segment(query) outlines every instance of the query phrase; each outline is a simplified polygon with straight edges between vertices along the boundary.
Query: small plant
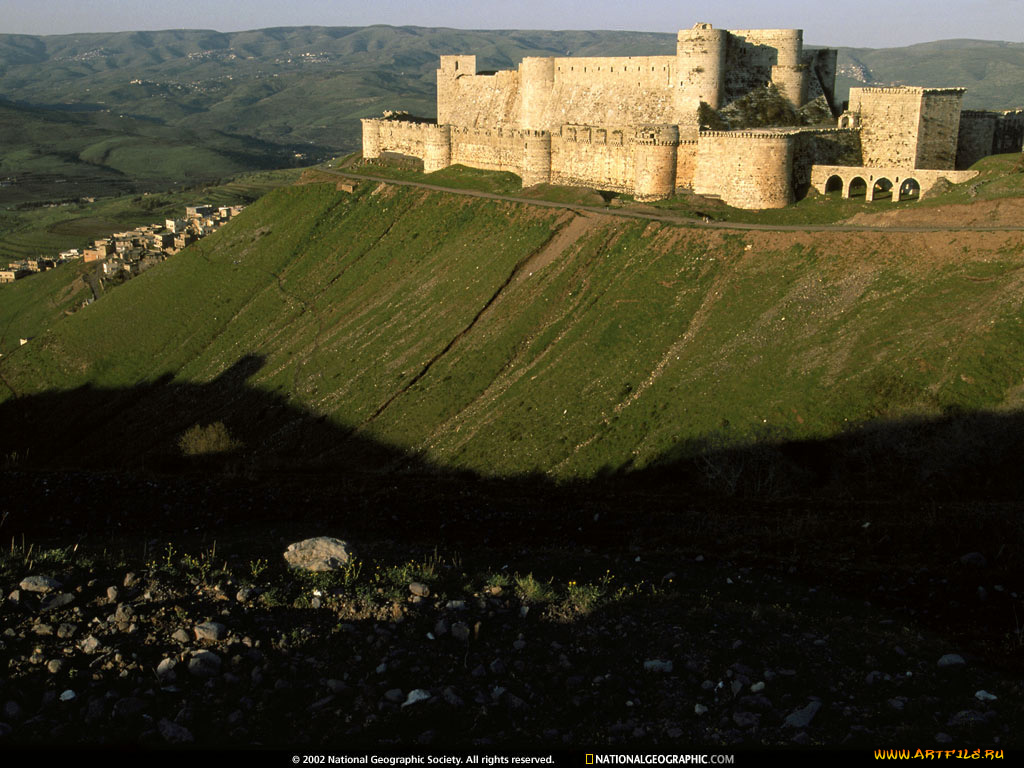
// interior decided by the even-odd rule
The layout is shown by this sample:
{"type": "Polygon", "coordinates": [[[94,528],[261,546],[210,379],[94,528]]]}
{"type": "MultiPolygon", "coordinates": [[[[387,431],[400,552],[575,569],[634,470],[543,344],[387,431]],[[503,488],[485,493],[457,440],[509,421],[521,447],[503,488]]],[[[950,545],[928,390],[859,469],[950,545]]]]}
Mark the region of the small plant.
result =
{"type": "Polygon", "coordinates": [[[550,582],[542,582],[538,580],[531,573],[524,576],[516,576],[515,581],[517,594],[524,603],[542,604],[554,601],[556,594],[550,582]]]}
{"type": "Polygon", "coordinates": [[[253,579],[258,580],[268,567],[268,562],[262,558],[257,558],[256,560],[250,561],[250,572],[253,579]]]}
{"type": "Polygon", "coordinates": [[[197,456],[229,453],[237,449],[241,445],[232,438],[223,422],[218,421],[204,427],[196,424],[189,428],[179,439],[178,444],[179,448],[185,456],[197,456]]]}

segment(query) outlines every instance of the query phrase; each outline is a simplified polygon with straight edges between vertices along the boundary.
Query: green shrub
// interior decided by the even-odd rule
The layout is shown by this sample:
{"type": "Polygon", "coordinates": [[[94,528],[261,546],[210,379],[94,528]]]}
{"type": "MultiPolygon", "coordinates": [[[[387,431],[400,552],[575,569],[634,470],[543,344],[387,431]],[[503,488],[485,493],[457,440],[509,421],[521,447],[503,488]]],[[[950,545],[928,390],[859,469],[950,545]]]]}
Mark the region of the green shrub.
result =
{"type": "Polygon", "coordinates": [[[185,456],[196,456],[228,453],[235,450],[239,447],[239,443],[232,439],[226,427],[222,422],[218,421],[204,427],[197,424],[189,428],[181,437],[178,442],[179,448],[185,456]]]}

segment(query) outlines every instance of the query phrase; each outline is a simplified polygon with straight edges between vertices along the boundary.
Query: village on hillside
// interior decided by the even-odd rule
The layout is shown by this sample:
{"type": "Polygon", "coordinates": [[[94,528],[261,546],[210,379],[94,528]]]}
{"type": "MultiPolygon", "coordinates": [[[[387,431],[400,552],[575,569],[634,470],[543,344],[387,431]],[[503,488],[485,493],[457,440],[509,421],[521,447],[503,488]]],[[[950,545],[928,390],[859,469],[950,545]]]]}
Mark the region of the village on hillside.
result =
{"type": "Polygon", "coordinates": [[[184,219],[166,219],[163,225],[156,223],[119,233],[94,241],[90,247],[64,251],[53,257],[39,257],[10,263],[6,269],[0,269],[0,283],[10,283],[35,273],[54,268],[69,261],[81,259],[85,262],[102,262],[103,275],[110,276],[121,275],[126,278],[135,276],[157,263],[178,252],[193,242],[216,231],[245,207],[240,205],[216,207],[211,205],[202,204],[186,207],[184,219]]]}

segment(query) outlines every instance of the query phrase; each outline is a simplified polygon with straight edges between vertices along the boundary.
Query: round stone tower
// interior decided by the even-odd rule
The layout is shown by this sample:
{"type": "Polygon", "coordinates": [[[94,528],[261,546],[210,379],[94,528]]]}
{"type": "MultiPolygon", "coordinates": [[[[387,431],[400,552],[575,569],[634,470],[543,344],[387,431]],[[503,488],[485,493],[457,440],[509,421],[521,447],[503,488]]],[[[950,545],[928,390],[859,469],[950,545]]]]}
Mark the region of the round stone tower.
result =
{"type": "Polygon", "coordinates": [[[549,183],[551,178],[551,134],[546,131],[529,131],[523,131],[523,153],[521,179],[523,187],[549,183]]]}
{"type": "Polygon", "coordinates": [[[679,127],[674,125],[657,125],[653,126],[638,126],[629,140],[633,150],[633,159],[635,171],[635,196],[638,201],[660,199],[671,196],[675,190],[677,156],[679,141],[679,127]]]}
{"type": "Polygon", "coordinates": [[[702,101],[715,109],[722,107],[724,99],[724,77],[728,35],[728,31],[714,29],[710,24],[699,23],[691,29],[679,31],[677,38],[676,75],[680,103],[676,104],[683,114],[697,108],[702,101]]]}
{"type": "Polygon", "coordinates": [[[544,124],[543,119],[549,105],[554,86],[555,63],[552,57],[526,57],[520,63],[519,70],[521,101],[521,109],[519,127],[532,130],[550,130],[550,126],[544,124]]]}
{"type": "Polygon", "coordinates": [[[775,45],[778,55],[777,62],[771,69],[771,79],[783,96],[795,107],[802,107],[806,102],[808,71],[802,60],[803,31],[798,29],[773,31],[776,36],[775,45]]]}
{"type": "Polygon", "coordinates": [[[430,173],[448,167],[451,163],[451,127],[447,125],[431,125],[427,124],[422,126],[421,130],[427,131],[424,137],[424,173],[430,173]]]}

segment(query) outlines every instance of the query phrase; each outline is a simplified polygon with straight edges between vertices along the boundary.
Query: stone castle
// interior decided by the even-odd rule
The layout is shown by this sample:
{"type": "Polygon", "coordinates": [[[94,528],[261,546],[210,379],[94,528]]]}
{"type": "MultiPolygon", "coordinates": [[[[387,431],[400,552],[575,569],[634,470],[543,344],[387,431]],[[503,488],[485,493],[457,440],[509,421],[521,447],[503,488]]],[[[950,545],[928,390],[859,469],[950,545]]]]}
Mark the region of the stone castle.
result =
{"type": "Polygon", "coordinates": [[[626,193],[642,200],[660,199],[684,191],[720,198],[732,206],[751,209],[784,207],[804,195],[812,185],[822,192],[841,190],[844,197],[862,192],[869,201],[883,192],[895,199],[925,192],[941,179],[959,183],[974,174],[960,169],[993,152],[1020,150],[1024,129],[1024,113],[963,112],[961,88],[853,88],[847,108],[841,109],[835,100],[836,50],[804,48],[802,30],[719,30],[706,23],[678,33],[676,55],[615,57],[524,57],[517,70],[478,73],[475,55],[443,55],[437,73],[437,119],[427,120],[401,114],[362,120],[363,156],[370,160],[388,152],[418,158],[429,173],[453,164],[516,173],[525,186],[547,183],[626,193]],[[701,121],[706,115],[771,85],[795,109],[817,100],[833,118],[827,125],[711,131],[701,121]]]}

